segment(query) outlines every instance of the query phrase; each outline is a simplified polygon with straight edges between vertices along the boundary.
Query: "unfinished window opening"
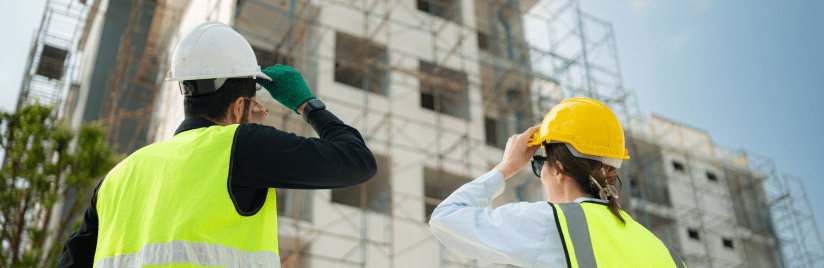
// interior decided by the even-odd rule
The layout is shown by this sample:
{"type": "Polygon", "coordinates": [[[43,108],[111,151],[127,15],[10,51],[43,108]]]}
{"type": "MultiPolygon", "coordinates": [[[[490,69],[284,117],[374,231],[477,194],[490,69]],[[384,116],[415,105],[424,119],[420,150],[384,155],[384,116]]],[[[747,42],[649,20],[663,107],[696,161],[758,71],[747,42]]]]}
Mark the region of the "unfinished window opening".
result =
{"type": "Polygon", "coordinates": [[[708,180],[713,182],[717,182],[718,179],[717,178],[715,174],[711,172],[707,172],[707,178],[708,180]]]}
{"type": "Polygon", "coordinates": [[[673,164],[673,168],[677,171],[682,172],[684,171],[684,167],[683,164],[677,161],[673,161],[672,164],[673,164]]]}
{"type": "Polygon", "coordinates": [[[478,31],[477,33],[478,41],[479,50],[490,51],[490,43],[489,36],[486,34],[482,32],[478,31]]]}
{"type": "Polygon", "coordinates": [[[387,52],[385,47],[365,40],[338,32],[336,35],[335,60],[335,68],[334,81],[360,89],[365,89],[371,92],[386,96],[386,78],[388,74],[387,52]]]}
{"type": "Polygon", "coordinates": [[[507,135],[504,132],[504,123],[497,119],[488,117],[485,117],[486,144],[498,148],[505,148],[507,135]]]}
{"type": "Polygon", "coordinates": [[[389,157],[374,153],[378,169],[376,175],[368,181],[361,184],[343,188],[332,189],[332,202],[375,212],[391,215],[391,184],[390,175],[391,167],[389,157]]]}
{"type": "Polygon", "coordinates": [[[485,118],[485,126],[486,140],[486,144],[492,146],[497,146],[497,123],[495,119],[489,118],[485,118]]]}
{"type": "Polygon", "coordinates": [[[459,0],[417,0],[417,9],[430,14],[436,16],[458,23],[461,23],[461,8],[459,0]]]}
{"type": "Polygon", "coordinates": [[[665,206],[672,206],[669,188],[666,182],[654,178],[646,177],[640,179],[633,176],[630,180],[630,188],[632,197],[644,200],[645,201],[654,203],[665,206]]]}
{"type": "Polygon", "coordinates": [[[423,93],[422,91],[421,96],[421,105],[422,107],[427,109],[434,110],[435,106],[434,101],[435,103],[434,97],[432,94],[428,93],[423,93]]]}
{"type": "Polygon", "coordinates": [[[312,222],[312,203],[311,192],[306,190],[286,189],[277,188],[276,193],[277,211],[279,216],[282,216],[305,221],[312,222]]]}
{"type": "Polygon", "coordinates": [[[467,88],[466,89],[467,76],[465,73],[449,69],[442,66],[437,66],[421,60],[419,69],[421,76],[420,86],[421,94],[421,107],[467,120],[469,120],[469,102],[467,88]]]}
{"type": "Polygon", "coordinates": [[[40,60],[37,69],[36,74],[43,76],[49,79],[61,79],[64,71],[64,64],[67,57],[68,51],[64,49],[62,49],[47,45],[44,45],[41,54],[40,60]]]}
{"type": "Polygon", "coordinates": [[[434,168],[426,167],[424,168],[425,214],[425,222],[429,221],[434,210],[443,200],[465,183],[469,181],[467,177],[448,172],[434,168]]]}
{"type": "Polygon", "coordinates": [[[695,229],[688,229],[688,234],[690,238],[696,240],[700,240],[698,231],[695,229]]]}
{"type": "Polygon", "coordinates": [[[772,222],[769,217],[768,204],[768,197],[762,181],[766,179],[766,175],[756,175],[743,169],[728,169],[724,170],[724,176],[732,203],[736,218],[737,225],[751,230],[759,234],[770,235],[773,230],[772,222]]]}
{"type": "Polygon", "coordinates": [[[291,57],[282,54],[274,50],[269,50],[253,46],[252,47],[253,51],[256,57],[257,62],[261,69],[265,69],[279,64],[288,66],[292,66],[293,62],[291,57]]]}
{"type": "Polygon", "coordinates": [[[725,248],[733,249],[733,240],[728,238],[723,238],[723,244],[725,248]]]}

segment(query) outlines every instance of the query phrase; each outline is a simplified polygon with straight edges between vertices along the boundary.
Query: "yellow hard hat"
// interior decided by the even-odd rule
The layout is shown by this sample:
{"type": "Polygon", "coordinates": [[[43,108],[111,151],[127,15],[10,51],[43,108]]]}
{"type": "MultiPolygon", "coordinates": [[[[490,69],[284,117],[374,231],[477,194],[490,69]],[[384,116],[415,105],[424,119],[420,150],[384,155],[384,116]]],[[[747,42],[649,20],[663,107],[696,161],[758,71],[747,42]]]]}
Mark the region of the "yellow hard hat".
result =
{"type": "Polygon", "coordinates": [[[535,131],[530,146],[539,145],[543,147],[543,143],[555,143],[562,142],[571,145],[578,152],[572,152],[577,155],[582,154],[590,156],[585,158],[608,160],[604,164],[616,165],[607,162],[616,162],[611,160],[617,160],[617,166],[620,167],[620,159],[629,159],[628,152],[625,148],[624,133],[619,121],[611,110],[600,102],[587,98],[579,97],[565,100],[552,108],[543,120],[540,128],[535,131]]]}

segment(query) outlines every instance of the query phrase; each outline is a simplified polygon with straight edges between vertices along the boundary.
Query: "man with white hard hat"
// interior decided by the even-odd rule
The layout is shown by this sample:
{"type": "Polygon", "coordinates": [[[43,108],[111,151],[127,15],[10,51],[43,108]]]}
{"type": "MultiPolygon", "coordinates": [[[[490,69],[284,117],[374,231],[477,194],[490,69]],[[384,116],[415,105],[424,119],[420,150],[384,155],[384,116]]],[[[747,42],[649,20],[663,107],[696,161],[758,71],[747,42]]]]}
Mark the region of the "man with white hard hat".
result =
{"type": "Polygon", "coordinates": [[[197,26],[184,36],[175,50],[167,81],[178,81],[184,98],[185,118],[171,139],[144,147],[117,165],[96,188],[80,228],[66,240],[59,267],[140,267],[154,265],[169,267],[280,267],[278,252],[276,194],[273,188],[322,189],[345,187],[363,183],[376,174],[375,159],[357,130],[343,123],[312,95],[300,73],[288,66],[278,65],[261,71],[251,47],[243,37],[228,26],[219,22],[206,22],[197,26]],[[302,116],[318,132],[319,138],[304,138],[261,124],[267,110],[255,102],[256,81],[278,101],[302,116]]]}

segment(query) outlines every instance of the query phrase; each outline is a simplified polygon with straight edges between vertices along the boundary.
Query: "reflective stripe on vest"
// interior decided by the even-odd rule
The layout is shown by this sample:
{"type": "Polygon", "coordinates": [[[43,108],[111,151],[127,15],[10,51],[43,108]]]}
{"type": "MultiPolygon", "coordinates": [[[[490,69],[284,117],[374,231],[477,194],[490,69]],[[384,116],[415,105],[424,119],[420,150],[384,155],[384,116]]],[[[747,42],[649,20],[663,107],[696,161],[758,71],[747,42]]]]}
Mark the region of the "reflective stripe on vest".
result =
{"type": "MultiPolygon", "coordinates": [[[[565,219],[565,230],[560,230],[562,239],[566,236],[569,240],[567,245],[571,244],[572,249],[567,249],[567,255],[569,255],[569,251],[573,251],[574,256],[568,256],[570,261],[567,267],[582,267],[593,268],[598,267],[596,258],[594,253],[590,229],[584,209],[580,203],[565,203],[563,204],[552,204],[558,207],[562,213],[561,218],[565,219]],[[573,262],[578,264],[573,266],[573,262]]],[[[676,268],[685,268],[683,261],[677,253],[670,247],[664,244],[676,268]]],[[[624,217],[628,224],[635,223],[627,214],[624,217]]],[[[619,264],[608,264],[608,266],[627,266],[619,264]]],[[[653,243],[660,241],[651,241],[653,243]]],[[[660,254],[661,252],[655,252],[660,254]]]]}
{"type": "Polygon", "coordinates": [[[678,268],[685,268],[683,261],[681,258],[671,247],[667,246],[667,248],[669,251],[671,256],[677,267],[678,268]]]}
{"type": "Polygon", "coordinates": [[[98,261],[94,266],[103,268],[114,267],[140,267],[150,265],[191,264],[202,266],[229,267],[259,267],[280,268],[280,262],[278,254],[270,251],[244,252],[238,249],[215,244],[177,240],[164,243],[159,243],[144,245],[139,252],[104,258],[98,261]]]}
{"type": "Polygon", "coordinates": [[[564,213],[569,231],[569,236],[574,248],[575,257],[577,258],[578,267],[589,267],[596,268],[597,266],[591,242],[590,234],[583,209],[579,203],[565,203],[558,205],[564,213]]]}

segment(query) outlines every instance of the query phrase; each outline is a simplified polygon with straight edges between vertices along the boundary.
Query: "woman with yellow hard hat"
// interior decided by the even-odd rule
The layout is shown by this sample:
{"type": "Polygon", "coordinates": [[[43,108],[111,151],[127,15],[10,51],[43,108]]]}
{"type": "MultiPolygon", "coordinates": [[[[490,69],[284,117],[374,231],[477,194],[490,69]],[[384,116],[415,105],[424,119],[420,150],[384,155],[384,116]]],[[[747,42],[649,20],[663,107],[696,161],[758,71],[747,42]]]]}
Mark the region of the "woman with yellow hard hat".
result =
{"type": "Polygon", "coordinates": [[[429,223],[434,233],[445,246],[474,258],[525,267],[686,267],[680,257],[650,232],[627,215],[618,204],[619,192],[614,184],[620,181],[616,173],[623,160],[629,158],[621,125],[610,109],[599,102],[589,98],[573,98],[561,102],[548,113],[539,127],[533,127],[521,134],[510,137],[506,145],[503,159],[493,170],[462,186],[442,202],[434,211],[429,223]],[[504,181],[520,171],[529,161],[531,156],[533,173],[540,178],[548,197],[548,202],[524,202],[508,204],[494,209],[489,208],[491,200],[504,191],[504,181]],[[533,156],[541,146],[546,149],[543,156],[533,156]]]}

